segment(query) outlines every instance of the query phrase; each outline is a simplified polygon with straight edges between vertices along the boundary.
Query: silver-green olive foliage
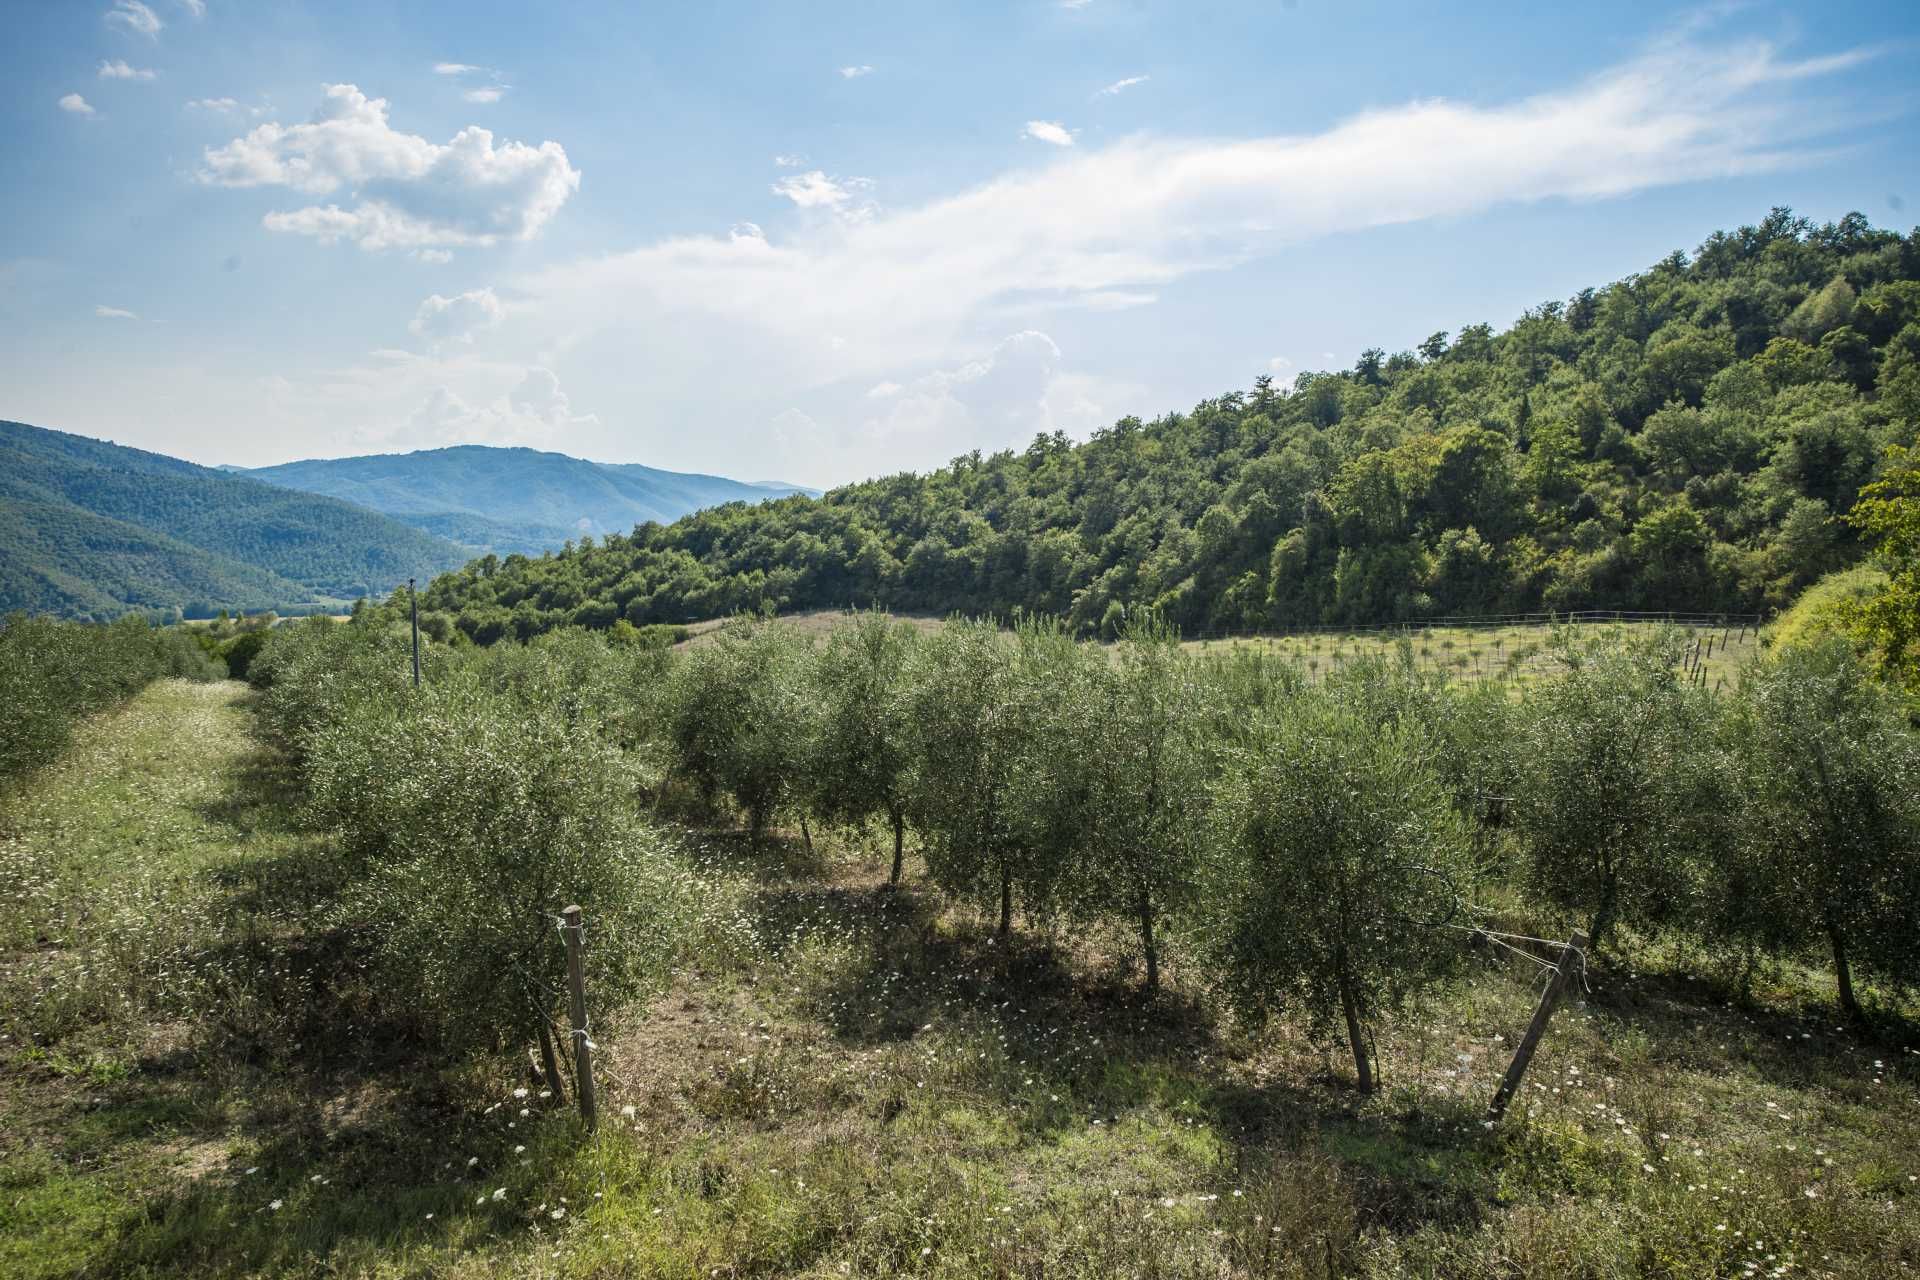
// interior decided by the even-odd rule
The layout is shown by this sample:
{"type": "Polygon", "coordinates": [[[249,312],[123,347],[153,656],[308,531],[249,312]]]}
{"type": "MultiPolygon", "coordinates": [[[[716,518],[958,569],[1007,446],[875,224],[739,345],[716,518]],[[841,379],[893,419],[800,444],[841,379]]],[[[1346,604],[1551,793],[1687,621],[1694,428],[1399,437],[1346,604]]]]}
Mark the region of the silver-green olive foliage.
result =
{"type": "Polygon", "coordinates": [[[1719,882],[1730,887],[1716,920],[1721,932],[1774,952],[1824,950],[1834,968],[1839,1004],[1853,1016],[1862,1012],[1852,983],[1855,969],[1908,989],[1920,982],[1920,744],[1894,692],[1872,678],[1845,637],[1831,636],[1811,644],[1789,647],[1744,672],[1728,715],[1725,740],[1738,769],[1741,819],[1718,846],[1719,882]]]}
{"type": "Polygon", "coordinates": [[[1363,1026],[1375,1015],[1399,1006],[1442,977],[1461,953],[1460,934],[1443,927],[1467,875],[1462,831],[1432,764],[1432,739],[1415,725],[1375,725],[1356,708],[1324,693],[1307,693],[1263,719],[1255,744],[1230,756],[1221,782],[1202,939],[1234,1007],[1253,1020],[1279,1011],[1299,1011],[1321,1033],[1344,1024],[1364,1089],[1371,1083],[1363,1026]]]}

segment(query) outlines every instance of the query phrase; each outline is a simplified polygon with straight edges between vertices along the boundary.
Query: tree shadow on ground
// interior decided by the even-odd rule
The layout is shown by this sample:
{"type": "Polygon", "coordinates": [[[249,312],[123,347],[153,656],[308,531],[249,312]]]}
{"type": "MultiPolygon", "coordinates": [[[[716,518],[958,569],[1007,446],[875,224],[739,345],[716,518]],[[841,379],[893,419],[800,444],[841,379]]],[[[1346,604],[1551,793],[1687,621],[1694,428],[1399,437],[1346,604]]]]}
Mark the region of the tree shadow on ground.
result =
{"type": "Polygon", "coordinates": [[[826,936],[843,962],[802,979],[805,1005],[849,1051],[907,1045],[932,1032],[972,1033],[969,1042],[1019,1047],[1019,1058],[983,1064],[967,1084],[1018,1102],[1016,1126],[1034,1140],[1056,1142],[1091,1123],[1116,1124],[1148,1107],[1204,1123],[1226,1138],[1235,1168],[1285,1168],[1285,1178],[1314,1180],[1335,1169],[1359,1222],[1411,1229],[1428,1223],[1454,1228],[1479,1222],[1494,1200],[1494,1141],[1480,1125],[1479,1103],[1439,1099],[1402,1113],[1366,1104],[1343,1079],[1254,1079],[1228,1066],[1249,1048],[1203,993],[1180,986],[1145,992],[1117,965],[1091,964],[1077,939],[1022,933],[1000,940],[988,926],[943,919],[936,894],[924,887],[814,885],[764,888],[749,898],[749,913],[770,943],[826,936]],[[1071,1097],[1080,1110],[1043,1104],[1050,1097],[1071,1097]]]}

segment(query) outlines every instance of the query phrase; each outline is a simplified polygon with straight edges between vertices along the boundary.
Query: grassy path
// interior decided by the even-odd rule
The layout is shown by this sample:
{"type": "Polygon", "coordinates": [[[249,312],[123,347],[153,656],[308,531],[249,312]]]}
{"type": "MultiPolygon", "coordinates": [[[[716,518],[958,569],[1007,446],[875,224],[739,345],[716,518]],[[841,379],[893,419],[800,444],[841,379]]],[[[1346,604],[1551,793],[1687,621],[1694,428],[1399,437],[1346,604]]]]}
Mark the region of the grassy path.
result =
{"type": "Polygon", "coordinates": [[[69,754],[0,803],[0,1012],[0,1275],[70,1275],[82,1271],[119,1221],[149,1191],[225,1168],[226,1111],[215,1083],[197,1074],[193,1019],[214,998],[222,977],[212,963],[227,895],[220,875],[299,838],[258,826],[254,806],[236,801],[236,783],[259,758],[240,684],[165,681],[82,727],[69,754]]]}
{"type": "Polygon", "coordinates": [[[458,1133],[436,1096],[413,1097],[377,1029],[355,1026],[360,1000],[351,953],[332,946],[324,928],[326,842],[299,829],[276,761],[254,736],[246,686],[165,681],[82,727],[69,754],[0,803],[0,1278],[23,1280],[41,1276],[374,1273],[407,1257],[485,1257],[484,1242],[456,1226],[417,1250],[413,1237],[467,1192],[433,1176],[443,1163],[423,1143],[458,1133]],[[423,1144],[397,1156],[393,1144],[423,1144]]]}

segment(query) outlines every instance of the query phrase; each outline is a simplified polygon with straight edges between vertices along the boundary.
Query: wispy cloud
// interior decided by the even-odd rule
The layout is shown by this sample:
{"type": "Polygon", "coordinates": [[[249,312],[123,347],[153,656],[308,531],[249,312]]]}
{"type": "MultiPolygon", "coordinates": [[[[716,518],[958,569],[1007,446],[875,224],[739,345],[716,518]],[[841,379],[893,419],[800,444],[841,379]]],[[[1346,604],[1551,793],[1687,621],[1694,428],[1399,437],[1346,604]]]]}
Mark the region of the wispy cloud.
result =
{"type": "Polygon", "coordinates": [[[235,99],[228,96],[218,98],[206,98],[190,100],[185,104],[187,108],[222,113],[233,113],[241,110],[241,104],[235,99]]]}
{"type": "Polygon", "coordinates": [[[96,114],[95,110],[79,93],[69,93],[58,99],[58,105],[60,109],[66,112],[83,116],[92,116],[96,114]]]}
{"type": "Polygon", "coordinates": [[[839,68],[839,74],[846,79],[859,78],[873,73],[874,67],[870,65],[850,65],[839,68]]]}
{"type": "Polygon", "coordinates": [[[1060,122],[1033,120],[1027,122],[1024,131],[1024,136],[1056,146],[1069,147],[1074,144],[1073,133],[1060,122]]]}
{"type": "Polygon", "coordinates": [[[155,12],[140,0],[114,0],[113,7],[104,14],[105,22],[131,32],[155,38],[164,25],[155,12]]]}
{"type": "Polygon", "coordinates": [[[466,102],[478,104],[491,104],[500,102],[510,86],[500,85],[471,89],[464,92],[462,96],[466,102]]]}
{"type": "MultiPolygon", "coordinates": [[[[1052,307],[1140,305],[1176,282],[1333,234],[1545,200],[1594,200],[1728,176],[1765,174],[1808,161],[1853,123],[1834,105],[1823,115],[1797,87],[1846,69],[1848,59],[1794,60],[1770,42],[1666,43],[1590,78],[1532,97],[1491,104],[1427,99],[1360,113],[1316,133],[1231,139],[1136,137],[1097,147],[1061,147],[1047,164],[1018,168],[977,186],[914,206],[873,210],[864,220],[812,219],[759,236],[685,235],[553,267],[515,280],[517,325],[642,355],[629,376],[697,389],[746,377],[777,395],[857,379],[860,389],[955,355],[955,340],[1052,307]]],[[[818,170],[789,176],[774,190],[804,211],[836,210],[852,202],[847,183],[818,170]]]]}
{"type": "Polygon", "coordinates": [[[94,315],[100,318],[138,321],[139,315],[129,310],[97,304],[94,308],[94,315]]]}
{"type": "Polygon", "coordinates": [[[135,68],[124,60],[104,60],[99,63],[96,75],[102,79],[112,79],[150,81],[157,77],[157,72],[151,69],[135,68]]]}
{"type": "Polygon", "coordinates": [[[434,73],[443,76],[458,76],[476,73],[487,73],[489,69],[481,66],[454,62],[440,62],[433,65],[434,73]]]}
{"type": "MultiPolygon", "coordinates": [[[[864,221],[872,216],[874,209],[870,202],[861,198],[860,194],[873,186],[871,179],[857,177],[844,179],[833,178],[819,169],[781,179],[771,187],[773,193],[789,199],[797,208],[830,210],[842,219],[864,221]]],[[[755,225],[754,232],[758,236],[761,230],[755,225]]]]}
{"type": "Polygon", "coordinates": [[[1121,79],[1102,88],[1095,93],[1094,97],[1115,96],[1130,88],[1149,81],[1150,75],[1142,74],[1121,79]]]}
{"type": "Polygon", "coordinates": [[[206,8],[205,0],[180,0],[181,6],[196,20],[205,18],[206,8]]]}
{"type": "Polygon", "coordinates": [[[806,163],[806,159],[803,155],[795,154],[777,154],[772,158],[775,166],[783,168],[793,168],[798,167],[806,163]]]}

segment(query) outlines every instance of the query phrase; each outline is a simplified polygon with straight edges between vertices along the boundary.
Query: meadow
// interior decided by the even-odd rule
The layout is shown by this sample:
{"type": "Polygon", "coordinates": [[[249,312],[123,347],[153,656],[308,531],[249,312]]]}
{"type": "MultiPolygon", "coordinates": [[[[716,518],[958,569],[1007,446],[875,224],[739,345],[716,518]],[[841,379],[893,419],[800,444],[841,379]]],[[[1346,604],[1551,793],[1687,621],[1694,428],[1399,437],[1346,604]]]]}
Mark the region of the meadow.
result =
{"type": "Polygon", "coordinates": [[[1677,674],[1689,638],[1665,632],[1530,633],[1542,656],[1515,693],[1421,668],[1416,640],[1320,673],[1279,647],[1179,645],[1159,634],[1089,650],[1046,629],[902,628],[873,617],[805,630],[738,621],[679,652],[568,633],[476,652],[433,646],[416,695],[393,617],[276,630],[245,683],[162,679],[73,727],[68,745],[0,797],[0,1272],[7,1275],[1906,1276],[1920,1261],[1920,1063],[1911,1000],[1910,724],[1839,656],[1747,655],[1721,691],[1677,674]],[[603,1122],[590,1136],[534,1049],[563,966],[552,910],[585,903],[603,1122]],[[1581,926],[1601,937],[1504,1120],[1485,1113],[1559,939],[1581,926]],[[1776,784],[1824,722],[1819,757],[1879,819],[1800,840],[1808,798],[1776,784]],[[1848,878],[1853,1009],[1844,1008],[1829,939],[1784,899],[1818,897],[1812,855],[1848,878]],[[1342,990],[1362,1002],[1361,1034],[1339,1016],[1342,990]],[[1425,900],[1444,869],[1450,918],[1425,900]],[[1582,834],[1609,812],[1604,848],[1582,834]]]}

